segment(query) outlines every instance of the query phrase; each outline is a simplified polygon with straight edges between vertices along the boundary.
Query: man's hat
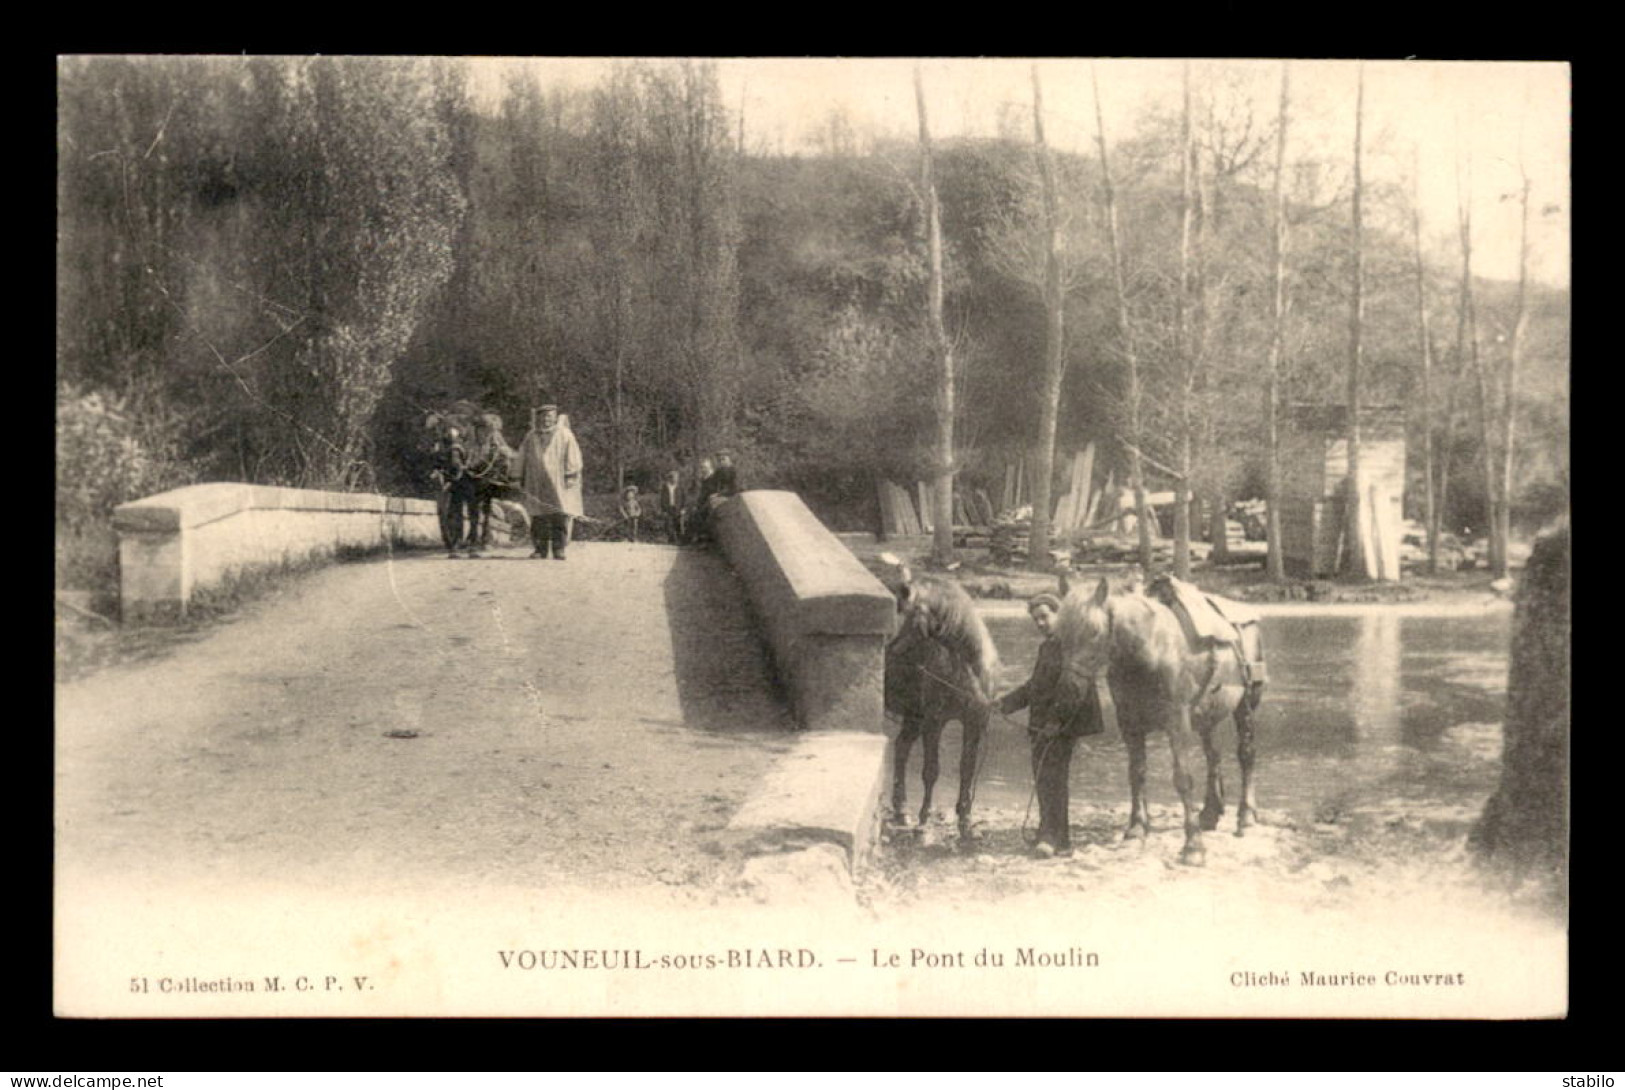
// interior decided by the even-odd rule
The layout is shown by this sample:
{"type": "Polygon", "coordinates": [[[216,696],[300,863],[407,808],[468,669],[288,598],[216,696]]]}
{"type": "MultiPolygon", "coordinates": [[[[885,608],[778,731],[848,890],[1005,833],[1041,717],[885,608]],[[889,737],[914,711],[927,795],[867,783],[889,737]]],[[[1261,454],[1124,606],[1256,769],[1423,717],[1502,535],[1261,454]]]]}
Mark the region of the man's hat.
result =
{"type": "Polygon", "coordinates": [[[538,412],[553,411],[558,412],[558,405],[554,403],[546,403],[536,406],[535,411],[538,412]]]}
{"type": "Polygon", "coordinates": [[[1055,612],[1059,612],[1061,605],[1061,601],[1056,595],[1048,593],[1040,593],[1029,599],[1027,604],[1029,610],[1040,605],[1046,606],[1055,612]]]}

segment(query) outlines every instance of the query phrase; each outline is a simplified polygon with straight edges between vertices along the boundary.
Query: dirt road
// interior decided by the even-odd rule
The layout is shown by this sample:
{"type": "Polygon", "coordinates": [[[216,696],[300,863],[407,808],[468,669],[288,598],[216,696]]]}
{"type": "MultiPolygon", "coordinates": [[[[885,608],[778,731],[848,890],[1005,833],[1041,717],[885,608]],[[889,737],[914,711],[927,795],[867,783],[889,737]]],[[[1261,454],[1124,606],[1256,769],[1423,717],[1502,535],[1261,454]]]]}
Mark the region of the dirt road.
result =
{"type": "Polygon", "coordinates": [[[582,543],[565,562],[531,559],[518,547],[476,560],[414,554],[329,568],[297,582],[158,662],[119,666],[57,689],[57,861],[59,880],[82,872],[104,882],[143,875],[226,886],[256,881],[327,889],[577,885],[699,891],[710,884],[724,855],[714,836],[787,739],[788,721],[738,585],[718,555],[654,545],[582,543]]]}

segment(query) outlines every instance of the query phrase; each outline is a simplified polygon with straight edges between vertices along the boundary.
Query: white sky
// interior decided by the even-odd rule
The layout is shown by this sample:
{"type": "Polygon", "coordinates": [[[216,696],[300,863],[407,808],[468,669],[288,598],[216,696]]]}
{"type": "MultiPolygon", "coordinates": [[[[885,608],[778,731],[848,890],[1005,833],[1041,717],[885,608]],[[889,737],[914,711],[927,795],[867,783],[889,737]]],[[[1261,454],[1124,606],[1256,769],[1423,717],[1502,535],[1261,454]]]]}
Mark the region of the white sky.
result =
{"type": "MultiPolygon", "coordinates": [[[[1414,153],[1420,158],[1424,228],[1429,240],[1454,247],[1457,149],[1471,155],[1476,269],[1481,275],[1510,279],[1517,274],[1518,205],[1501,197],[1518,189],[1519,140],[1532,182],[1531,275],[1563,286],[1569,282],[1570,83],[1568,65],[1557,63],[1387,61],[1366,63],[1366,176],[1373,180],[1408,180],[1414,153]]],[[[745,105],[747,144],[778,150],[808,150],[833,109],[844,110],[857,130],[909,138],[917,132],[911,58],[731,58],[718,61],[725,101],[732,110],[745,105]]],[[[934,137],[997,136],[1000,115],[1016,111],[1025,132],[1030,123],[1032,59],[934,59],[921,62],[934,137]]],[[[1292,61],[1293,118],[1287,154],[1349,161],[1352,149],[1356,70],[1354,61],[1292,61]]],[[[1096,61],[1109,138],[1115,141],[1132,131],[1136,116],[1152,105],[1178,106],[1182,61],[1166,59],[1104,59],[1096,61]]],[[[1048,137],[1058,148],[1090,150],[1094,139],[1094,104],[1088,60],[1040,60],[1048,137]]],[[[598,81],[613,62],[594,58],[473,58],[477,94],[488,104],[497,100],[505,73],[529,70],[543,85],[586,86],[598,81]]],[[[1253,93],[1261,116],[1273,116],[1279,91],[1279,60],[1197,62],[1235,76],[1253,93]]]]}

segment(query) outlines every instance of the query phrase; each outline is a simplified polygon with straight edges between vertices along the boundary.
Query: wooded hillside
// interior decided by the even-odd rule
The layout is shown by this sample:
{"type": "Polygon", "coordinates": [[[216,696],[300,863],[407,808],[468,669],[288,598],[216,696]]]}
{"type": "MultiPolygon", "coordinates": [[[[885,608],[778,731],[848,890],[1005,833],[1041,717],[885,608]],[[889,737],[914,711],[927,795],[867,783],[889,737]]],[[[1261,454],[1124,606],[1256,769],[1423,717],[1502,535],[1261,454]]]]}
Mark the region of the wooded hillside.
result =
{"type": "MultiPolygon", "coordinates": [[[[914,482],[929,476],[933,405],[923,302],[926,272],[916,146],[834,139],[825,154],[777,155],[751,146],[706,62],[624,63],[595,87],[563,90],[516,78],[494,110],[477,107],[457,61],[371,58],[67,58],[58,67],[58,582],[87,585],[109,577],[111,505],[185,482],[215,479],[426,494],[421,425],[428,410],[462,397],[500,412],[516,436],[539,397],[569,412],[586,457],[589,491],[642,484],[722,443],[734,447],[748,485],[793,487],[838,528],[869,527],[877,476],[914,482]]],[[[1180,135],[1166,116],[1116,120],[1112,154],[1128,303],[1147,389],[1141,444],[1153,467],[1174,464],[1179,381],[1189,384],[1196,489],[1262,496],[1260,410],[1270,330],[1270,104],[1244,129],[1211,110],[1196,128],[1195,281],[1182,289],[1180,135]],[[1186,298],[1201,369],[1180,371],[1174,314],[1186,298]]],[[[1045,331],[1038,172],[1031,142],[1012,138],[938,142],[935,172],[945,243],[945,319],[959,373],[955,432],[961,480],[994,489],[1006,457],[1032,447],[1045,331]]],[[[1367,192],[1364,396],[1373,404],[1406,404],[1414,458],[1430,426],[1454,461],[1446,525],[1485,525],[1473,387],[1457,340],[1458,258],[1430,251],[1425,264],[1437,376],[1431,415],[1420,399],[1416,285],[1405,192],[1367,192]],[[1444,382],[1459,384],[1454,427],[1443,429],[1444,382]]],[[[1126,374],[1098,160],[1057,152],[1067,334],[1057,450],[1098,442],[1101,472],[1125,467],[1126,374]]],[[[1347,348],[1349,191],[1335,164],[1300,162],[1289,176],[1284,401],[1336,401],[1347,348]]],[[[1515,515],[1532,526],[1566,505],[1569,293],[1532,284],[1517,402],[1515,515]]],[[[1515,321],[1514,284],[1478,282],[1476,340],[1486,359],[1497,358],[1515,321]]]]}

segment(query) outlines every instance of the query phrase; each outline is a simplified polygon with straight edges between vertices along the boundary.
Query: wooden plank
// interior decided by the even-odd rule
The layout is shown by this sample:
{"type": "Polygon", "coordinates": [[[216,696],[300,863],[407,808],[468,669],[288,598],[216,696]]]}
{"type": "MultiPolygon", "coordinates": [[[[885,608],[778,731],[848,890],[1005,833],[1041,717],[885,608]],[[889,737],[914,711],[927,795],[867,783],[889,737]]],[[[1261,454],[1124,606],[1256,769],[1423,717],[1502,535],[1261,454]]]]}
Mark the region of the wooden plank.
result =
{"type": "Polygon", "coordinates": [[[1057,508],[1052,537],[1058,539],[1068,539],[1075,528],[1075,524],[1081,507],[1083,490],[1078,481],[1077,470],[1078,466],[1076,454],[1068,462],[1066,473],[1069,482],[1057,508]]]}
{"type": "Polygon", "coordinates": [[[1073,493],[1067,492],[1059,498],[1051,524],[1051,544],[1056,545],[1070,539],[1072,515],[1075,507],[1073,493]]]}
{"type": "Polygon", "coordinates": [[[1076,497],[1071,528],[1075,532],[1083,520],[1086,513],[1093,482],[1093,467],[1095,456],[1096,444],[1092,441],[1087,443],[1083,451],[1074,458],[1072,491],[1076,497]]]}
{"type": "Polygon", "coordinates": [[[977,509],[977,523],[982,526],[990,526],[997,515],[990,498],[985,490],[977,489],[973,495],[977,509]]]}
{"type": "Polygon", "coordinates": [[[900,527],[895,501],[892,492],[891,482],[880,479],[877,483],[877,490],[881,514],[882,534],[887,537],[894,537],[900,535],[902,531],[900,527]]]}
{"type": "Polygon", "coordinates": [[[1005,467],[1004,484],[1000,500],[1000,511],[1009,510],[1015,506],[1015,498],[1016,492],[1015,483],[1016,468],[1014,462],[1008,462],[1005,467]]]}
{"type": "Polygon", "coordinates": [[[888,481],[886,485],[888,501],[892,514],[892,519],[896,534],[900,536],[917,536],[919,532],[918,522],[913,511],[912,502],[903,488],[894,482],[888,481]]]}
{"type": "Polygon", "coordinates": [[[909,533],[908,519],[900,499],[900,489],[895,483],[888,480],[885,485],[887,504],[894,535],[903,536],[909,533]]]}
{"type": "Polygon", "coordinates": [[[925,482],[916,482],[916,493],[918,497],[918,516],[922,533],[934,533],[934,514],[931,501],[930,486],[925,482]]]}
{"type": "Polygon", "coordinates": [[[1367,509],[1370,528],[1369,544],[1370,554],[1368,565],[1372,579],[1389,580],[1397,578],[1397,572],[1387,566],[1384,545],[1386,525],[1386,499],[1380,486],[1373,484],[1367,488],[1367,509]]]}
{"type": "Polygon", "coordinates": [[[1377,561],[1377,578],[1387,580],[1398,580],[1401,576],[1399,549],[1400,534],[1395,503],[1391,493],[1381,485],[1374,484],[1369,489],[1374,551],[1377,561]]]}
{"type": "Polygon", "coordinates": [[[898,491],[898,486],[888,480],[885,484],[886,505],[891,526],[891,534],[898,536],[906,535],[908,531],[907,519],[899,502],[898,491]]]}
{"type": "Polygon", "coordinates": [[[922,528],[912,500],[907,490],[900,486],[894,485],[896,497],[900,512],[900,522],[904,529],[904,533],[910,536],[919,536],[922,532],[922,528]]]}
{"type": "Polygon", "coordinates": [[[1109,471],[1105,483],[1098,489],[1092,489],[1085,510],[1082,520],[1082,525],[1086,527],[1093,526],[1100,511],[1103,498],[1111,495],[1114,487],[1114,475],[1109,471]]]}

